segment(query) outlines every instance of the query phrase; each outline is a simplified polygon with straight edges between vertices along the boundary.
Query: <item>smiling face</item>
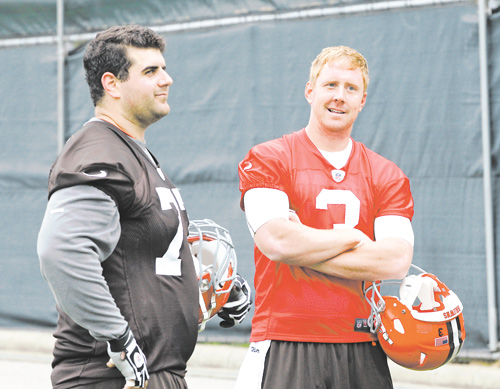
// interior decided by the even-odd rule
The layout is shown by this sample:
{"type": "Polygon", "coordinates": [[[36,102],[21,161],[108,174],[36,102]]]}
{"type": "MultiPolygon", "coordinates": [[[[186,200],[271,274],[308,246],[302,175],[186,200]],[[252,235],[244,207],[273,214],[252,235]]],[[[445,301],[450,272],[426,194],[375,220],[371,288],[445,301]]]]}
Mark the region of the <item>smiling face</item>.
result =
{"type": "Polygon", "coordinates": [[[305,97],[311,106],[311,111],[309,123],[307,127],[308,133],[314,141],[315,136],[326,138],[331,137],[347,139],[350,135],[354,123],[366,100],[366,95],[364,84],[363,73],[359,68],[353,67],[348,59],[338,59],[323,66],[315,81],[306,83],[305,97]]]}
{"type": "Polygon", "coordinates": [[[129,75],[125,81],[118,81],[117,85],[119,89],[120,103],[122,114],[128,121],[139,127],[145,128],[162,118],[170,112],[170,107],[167,101],[169,88],[173,81],[166,71],[165,60],[160,50],[152,48],[143,48],[127,47],[127,55],[131,62],[129,70],[129,75]]]}

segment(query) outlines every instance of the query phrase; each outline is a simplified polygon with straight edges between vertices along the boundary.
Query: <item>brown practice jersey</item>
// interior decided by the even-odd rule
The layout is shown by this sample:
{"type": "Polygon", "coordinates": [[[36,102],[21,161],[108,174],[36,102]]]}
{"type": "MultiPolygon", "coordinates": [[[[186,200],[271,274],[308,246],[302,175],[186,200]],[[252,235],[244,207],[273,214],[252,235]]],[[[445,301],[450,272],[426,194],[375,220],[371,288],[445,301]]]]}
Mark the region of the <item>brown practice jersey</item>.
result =
{"type": "MultiPolygon", "coordinates": [[[[198,322],[198,297],[197,278],[187,241],[188,217],[178,190],[167,177],[163,175],[156,160],[148,156],[134,140],[112,125],[101,121],[90,121],[70,139],[52,167],[49,179],[49,197],[58,190],[79,185],[89,185],[100,189],[116,202],[120,218],[121,236],[112,254],[102,262],[102,272],[114,300],[146,356],[149,373],[166,369],[180,375],[185,375],[186,363],[194,349],[197,338],[198,322]]],[[[55,333],[56,341],[53,366],[53,380],[57,388],[67,387],[64,382],[77,380],[81,385],[122,376],[118,370],[107,368],[107,343],[93,338],[88,331],[77,324],[66,314],[59,309],[58,327],[55,333]]]]}

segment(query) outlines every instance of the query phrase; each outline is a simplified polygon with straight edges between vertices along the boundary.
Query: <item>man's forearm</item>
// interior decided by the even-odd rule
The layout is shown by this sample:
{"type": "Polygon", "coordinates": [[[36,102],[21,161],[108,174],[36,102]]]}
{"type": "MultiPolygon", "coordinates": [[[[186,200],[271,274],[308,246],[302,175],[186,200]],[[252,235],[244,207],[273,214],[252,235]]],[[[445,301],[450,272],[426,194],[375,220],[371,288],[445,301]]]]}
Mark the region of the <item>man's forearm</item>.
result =
{"type": "Polygon", "coordinates": [[[260,251],[271,260],[284,263],[289,265],[304,266],[309,266],[321,263],[328,259],[335,257],[342,253],[352,249],[362,242],[370,239],[359,230],[352,229],[338,230],[325,230],[312,228],[302,224],[282,219],[273,219],[268,222],[259,228],[255,234],[255,242],[260,251]]]}
{"type": "Polygon", "coordinates": [[[342,278],[369,281],[389,279],[402,279],[407,273],[411,263],[413,255],[413,248],[411,244],[400,238],[386,238],[379,242],[367,242],[352,250],[347,251],[325,261],[306,266],[319,272],[342,278]]]}

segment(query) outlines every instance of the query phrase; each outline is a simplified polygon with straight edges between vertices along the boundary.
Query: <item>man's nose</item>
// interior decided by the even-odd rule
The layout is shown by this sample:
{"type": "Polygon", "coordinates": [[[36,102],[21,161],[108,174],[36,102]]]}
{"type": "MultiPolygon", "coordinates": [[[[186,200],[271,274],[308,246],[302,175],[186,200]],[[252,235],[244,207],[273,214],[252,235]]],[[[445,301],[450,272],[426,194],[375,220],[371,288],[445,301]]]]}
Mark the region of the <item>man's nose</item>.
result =
{"type": "Polygon", "coordinates": [[[162,69],[161,72],[161,76],[159,77],[158,84],[160,86],[168,86],[172,85],[173,81],[173,80],[170,76],[166,71],[162,69]]]}
{"type": "Polygon", "coordinates": [[[345,102],[343,90],[342,88],[339,88],[334,91],[334,93],[333,100],[336,102],[345,102]]]}

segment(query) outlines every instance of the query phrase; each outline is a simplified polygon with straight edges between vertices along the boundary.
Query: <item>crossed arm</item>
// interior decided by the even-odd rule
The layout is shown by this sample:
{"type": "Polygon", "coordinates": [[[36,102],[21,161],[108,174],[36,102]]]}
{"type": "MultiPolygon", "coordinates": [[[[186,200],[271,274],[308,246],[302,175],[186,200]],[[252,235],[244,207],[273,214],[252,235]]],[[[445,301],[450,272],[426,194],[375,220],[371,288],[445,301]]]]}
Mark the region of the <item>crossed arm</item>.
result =
{"type": "Polygon", "coordinates": [[[413,252],[413,234],[409,219],[397,216],[377,219],[375,223],[375,234],[379,237],[377,241],[373,241],[361,231],[353,228],[347,229],[331,229],[327,230],[312,228],[302,224],[296,214],[288,212],[288,199],[285,193],[276,190],[256,189],[245,193],[245,209],[250,230],[254,233],[254,241],[261,252],[273,261],[310,268],[323,273],[347,279],[366,280],[399,279],[406,275],[412,260],[413,252]],[[268,204],[263,212],[261,204],[268,204]],[[265,202],[261,196],[265,196],[265,202]]]}
{"type": "Polygon", "coordinates": [[[254,238],[257,247],[271,260],[288,264],[307,267],[317,271],[342,278],[362,280],[399,279],[405,276],[411,263],[413,252],[413,246],[407,241],[398,237],[389,237],[376,242],[373,241],[360,231],[355,229],[335,230],[323,230],[311,228],[292,221],[279,218],[275,218],[267,222],[256,231],[254,238]]]}

